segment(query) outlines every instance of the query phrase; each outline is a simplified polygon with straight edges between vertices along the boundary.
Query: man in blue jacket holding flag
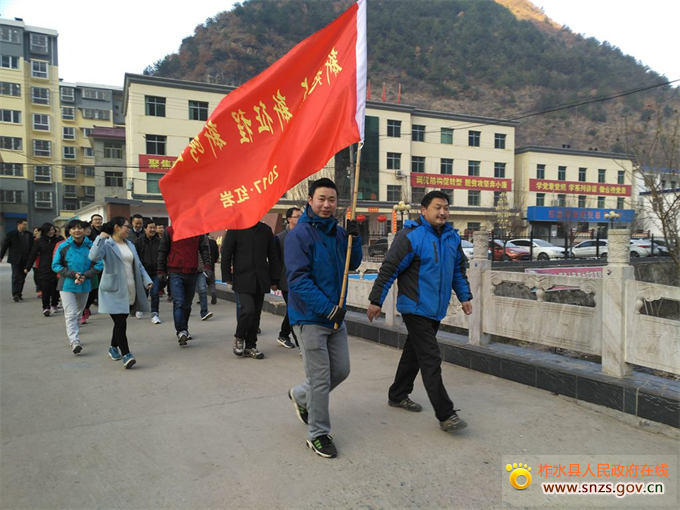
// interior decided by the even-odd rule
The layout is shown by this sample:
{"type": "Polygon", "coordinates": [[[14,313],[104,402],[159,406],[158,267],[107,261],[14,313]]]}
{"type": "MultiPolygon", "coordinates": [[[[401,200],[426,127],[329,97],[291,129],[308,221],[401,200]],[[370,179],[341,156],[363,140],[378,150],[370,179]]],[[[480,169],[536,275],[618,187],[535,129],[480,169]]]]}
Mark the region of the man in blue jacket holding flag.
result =
{"type": "Polygon", "coordinates": [[[381,267],[369,297],[370,303],[367,313],[370,322],[379,315],[382,305],[393,282],[398,278],[399,286],[397,309],[402,315],[408,334],[393,385],[389,388],[388,405],[419,413],[423,408],[409,398],[419,370],[422,375],[424,385],[442,430],[451,432],[465,428],[467,424],[458,416],[443,384],[441,372],[441,356],[436,336],[441,321],[446,315],[453,288],[466,314],[472,313],[471,294],[465,268],[466,258],[463,252],[459,235],[447,222],[449,214],[449,197],[441,191],[432,191],[424,196],[421,205],[421,215],[416,221],[407,221],[401,231],[397,233],[381,267]]]}
{"type": "Polygon", "coordinates": [[[344,322],[345,311],[344,304],[340,300],[349,235],[354,236],[350,259],[350,269],[356,269],[362,262],[362,252],[358,224],[353,220],[347,222],[347,230],[340,227],[334,215],[337,208],[338,193],[335,183],[331,179],[323,178],[316,181],[310,186],[308,203],[295,229],[291,230],[286,237],[284,254],[289,288],[289,320],[300,343],[305,367],[306,382],[289,390],[289,397],[293,403],[299,420],[308,426],[308,447],[323,458],[333,458],[337,456],[337,450],[330,436],[329,393],[349,376],[350,367],[347,332],[344,322]]]}

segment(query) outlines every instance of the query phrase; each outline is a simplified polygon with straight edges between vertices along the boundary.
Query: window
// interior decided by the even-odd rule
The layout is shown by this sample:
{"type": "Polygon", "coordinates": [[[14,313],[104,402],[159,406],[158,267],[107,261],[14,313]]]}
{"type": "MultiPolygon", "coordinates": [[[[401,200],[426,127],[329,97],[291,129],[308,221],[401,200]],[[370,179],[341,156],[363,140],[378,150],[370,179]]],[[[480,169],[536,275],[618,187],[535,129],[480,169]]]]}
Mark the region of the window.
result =
{"type": "Polygon", "coordinates": [[[41,131],[50,131],[50,116],[46,114],[33,114],[33,129],[41,131]]]}
{"type": "Polygon", "coordinates": [[[617,184],[622,185],[625,183],[625,171],[623,170],[619,170],[617,176],[617,184]]]}
{"type": "Polygon", "coordinates": [[[0,42],[20,43],[20,34],[19,30],[11,28],[7,26],[2,26],[0,29],[0,42]]]}
{"type": "Polygon", "coordinates": [[[558,194],[557,197],[557,203],[558,207],[566,207],[566,194],[558,194]]]}
{"type": "Polygon", "coordinates": [[[153,155],[166,155],[166,136],[160,135],[146,135],[146,154],[153,155]]]}
{"type": "Polygon", "coordinates": [[[479,176],[480,174],[480,161],[472,161],[472,160],[468,162],[468,176],[479,176]]]}
{"type": "Polygon", "coordinates": [[[48,140],[33,140],[33,155],[40,157],[51,157],[51,142],[48,140]]]}
{"type": "Polygon", "coordinates": [[[499,149],[505,149],[506,147],[506,135],[497,133],[495,134],[494,143],[494,148],[499,149]]]}
{"type": "Polygon", "coordinates": [[[9,150],[13,150],[22,151],[22,139],[17,137],[12,137],[0,136],[0,149],[9,150]]]}
{"type": "Polygon", "coordinates": [[[6,190],[0,190],[0,202],[7,203],[23,203],[22,196],[22,191],[6,190]]]}
{"type": "Polygon", "coordinates": [[[64,198],[77,198],[77,187],[74,185],[64,185],[63,188],[63,192],[64,198]]]}
{"type": "Polygon", "coordinates": [[[582,195],[580,196],[578,196],[578,207],[581,208],[585,208],[587,207],[586,203],[587,197],[582,195]]]}
{"type": "Polygon", "coordinates": [[[94,152],[93,148],[89,147],[82,147],[84,157],[94,158],[94,152]]]}
{"type": "Polygon", "coordinates": [[[480,146],[481,132],[477,131],[474,131],[470,130],[468,134],[468,145],[471,146],[478,147],[480,146]]]}
{"type": "Polygon", "coordinates": [[[424,142],[425,134],[425,126],[423,125],[412,125],[412,141],[424,142]]]}
{"type": "Polygon", "coordinates": [[[152,96],[145,96],[145,114],[148,116],[165,117],[165,112],[166,98],[162,97],[152,96]]]}
{"type": "Polygon", "coordinates": [[[453,144],[453,129],[451,128],[441,128],[441,133],[440,138],[441,144],[453,144]]]}
{"type": "Polygon", "coordinates": [[[401,153],[393,153],[387,152],[387,169],[394,170],[401,169],[401,153]]]}
{"type": "Polygon", "coordinates": [[[605,208],[606,206],[605,201],[605,197],[597,197],[597,207],[600,208],[605,208]]]}
{"type": "Polygon", "coordinates": [[[85,196],[90,197],[96,196],[95,195],[95,187],[93,186],[83,186],[83,191],[85,196]]]}
{"type": "Polygon", "coordinates": [[[481,191],[479,190],[469,190],[468,193],[468,206],[479,206],[481,201],[481,191]]]}
{"type": "Polygon", "coordinates": [[[81,128],[82,130],[82,136],[87,138],[93,134],[93,128],[81,128]]]}
{"type": "Polygon", "coordinates": [[[480,231],[481,229],[481,223],[479,222],[468,222],[467,225],[467,230],[473,232],[480,231]]]}
{"type": "Polygon", "coordinates": [[[66,159],[75,159],[76,157],[76,147],[70,146],[63,146],[63,158],[66,159]]]}
{"type": "Polygon", "coordinates": [[[387,136],[390,137],[397,137],[397,138],[401,137],[401,121],[387,119],[387,136]]]}
{"type": "Polygon", "coordinates": [[[63,206],[63,210],[68,211],[76,211],[78,207],[77,204],[71,203],[64,203],[63,206]]]}
{"type": "Polygon", "coordinates": [[[60,90],[60,97],[62,102],[74,102],[75,100],[75,89],[71,87],[61,87],[60,90]]]}
{"type": "Polygon", "coordinates": [[[34,206],[37,208],[45,208],[50,209],[54,206],[52,205],[53,201],[53,192],[49,191],[36,191],[34,194],[34,206]]]}
{"type": "Polygon", "coordinates": [[[21,111],[15,110],[10,110],[0,109],[0,122],[8,123],[12,123],[21,124],[21,111]]]}
{"type": "Polygon", "coordinates": [[[625,198],[621,197],[618,197],[617,200],[617,209],[623,209],[625,206],[625,198]]]}
{"type": "Polygon", "coordinates": [[[45,88],[36,87],[32,87],[32,104],[50,105],[50,93],[49,89],[45,88]]]}
{"type": "Polygon", "coordinates": [[[52,182],[52,172],[50,166],[34,166],[34,182],[52,182]]]}
{"type": "Polygon", "coordinates": [[[108,101],[112,98],[110,92],[106,90],[85,88],[87,89],[83,89],[82,94],[84,99],[100,100],[104,101],[108,101]]]}
{"type": "Polygon", "coordinates": [[[21,97],[21,85],[16,83],[6,82],[0,82],[0,95],[12,96],[17,97],[21,97]]]}
{"type": "Polygon", "coordinates": [[[497,178],[505,178],[505,175],[506,163],[500,163],[496,162],[495,164],[494,162],[494,177],[497,178]]]}
{"type": "Polygon", "coordinates": [[[545,193],[537,193],[536,196],[536,206],[540,206],[541,207],[545,206],[545,193]]]}
{"type": "Polygon", "coordinates": [[[62,120],[74,120],[75,118],[75,108],[73,107],[63,107],[61,108],[62,114],[62,120]]]}
{"type": "Polygon", "coordinates": [[[586,182],[587,178],[587,168],[581,167],[579,169],[579,173],[578,178],[579,182],[586,182]]]}
{"type": "Polygon", "coordinates": [[[426,188],[418,187],[413,187],[411,190],[411,203],[414,204],[419,204],[423,201],[422,200],[426,193],[426,188]]]}
{"type": "Polygon", "coordinates": [[[501,197],[501,193],[503,192],[498,191],[494,191],[494,207],[496,207],[501,197]]]}
{"type": "Polygon", "coordinates": [[[62,138],[65,140],[75,140],[75,128],[73,127],[63,127],[62,130],[62,138]]]}
{"type": "Polygon", "coordinates": [[[123,187],[123,173],[121,172],[105,171],[105,186],[110,187],[123,187]]]}
{"type": "Polygon", "coordinates": [[[76,179],[77,177],[77,167],[68,165],[63,167],[63,178],[68,179],[76,179]]]}
{"type": "Polygon", "coordinates": [[[85,176],[86,177],[94,177],[95,175],[95,167],[93,166],[83,166],[82,169],[85,176]]]}
{"type": "Polygon", "coordinates": [[[425,171],[425,157],[417,156],[412,156],[412,164],[411,171],[415,173],[424,173],[425,171]]]}
{"type": "Polygon", "coordinates": [[[402,189],[400,185],[387,185],[387,195],[386,200],[389,202],[399,202],[402,198],[402,189]]]}
{"type": "Polygon", "coordinates": [[[48,54],[48,36],[41,34],[36,34],[32,33],[30,36],[30,50],[32,53],[43,54],[48,54]]]}
{"type": "Polygon", "coordinates": [[[83,118],[87,119],[106,120],[110,120],[110,110],[91,109],[85,108],[81,110],[83,118]]]}
{"type": "Polygon", "coordinates": [[[538,164],[537,167],[537,171],[536,178],[539,179],[545,179],[545,165],[543,164],[538,164]]]}
{"type": "Polygon", "coordinates": [[[104,142],[104,157],[110,159],[123,159],[123,152],[122,145],[114,142],[104,142]]]}
{"type": "Polygon", "coordinates": [[[15,56],[10,56],[2,55],[0,58],[0,67],[10,69],[19,69],[19,58],[15,56]]]}
{"type": "Polygon", "coordinates": [[[160,194],[159,184],[159,180],[163,177],[164,174],[154,173],[147,173],[147,193],[152,194],[160,194]]]}
{"type": "Polygon", "coordinates": [[[598,169],[598,183],[605,183],[606,181],[606,170],[604,169],[598,169]]]}
{"type": "Polygon", "coordinates": [[[452,175],[453,173],[453,159],[446,158],[442,158],[440,164],[440,173],[443,174],[448,175],[452,175]]]}
{"type": "Polygon", "coordinates": [[[42,61],[38,61],[34,60],[31,62],[32,68],[32,77],[36,78],[40,78],[47,79],[48,77],[48,62],[42,61]]]}
{"type": "Polygon", "coordinates": [[[189,119],[192,120],[206,121],[208,118],[208,110],[209,106],[208,102],[194,101],[189,100],[189,119]]]}
{"type": "Polygon", "coordinates": [[[558,177],[557,179],[561,181],[565,181],[566,179],[566,175],[567,167],[565,166],[558,166],[558,177]]]}
{"type": "Polygon", "coordinates": [[[19,177],[23,177],[23,164],[19,163],[0,163],[0,176],[19,177]]]}

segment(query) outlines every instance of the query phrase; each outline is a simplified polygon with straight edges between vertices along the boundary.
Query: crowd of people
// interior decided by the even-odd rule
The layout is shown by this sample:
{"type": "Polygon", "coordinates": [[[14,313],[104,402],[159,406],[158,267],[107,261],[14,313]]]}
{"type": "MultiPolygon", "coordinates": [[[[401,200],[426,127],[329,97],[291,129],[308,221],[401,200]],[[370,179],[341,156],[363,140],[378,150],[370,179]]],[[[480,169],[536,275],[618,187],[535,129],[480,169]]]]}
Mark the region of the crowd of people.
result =
{"type": "MultiPolygon", "coordinates": [[[[358,222],[349,219],[343,229],[335,217],[338,205],[338,190],[333,180],[323,178],[311,183],[306,207],[287,209],[285,230],[275,236],[271,228],[262,221],[247,229],[226,231],[219,250],[217,242],[207,234],[176,240],[172,228],[135,214],[129,218],[117,216],[104,223],[102,215],[92,215],[90,223],[76,218],[65,225],[65,240],[54,225],[45,223],[31,235],[26,220],[17,221],[17,229],[8,234],[2,246],[0,261],[7,252],[12,269],[12,295],[15,302],[22,301],[26,275],[33,269],[44,316],[50,316],[63,310],[69,344],[75,356],[83,352],[79,326],[87,322],[90,306],[96,305],[100,314],[109,314],[114,324],[108,355],[128,369],[137,364],[127,338],[127,319],[132,315],[141,320],[149,312],[152,324],[161,324],[159,301],[164,288],[172,305],[173,323],[179,347],[186,347],[190,339],[189,322],[195,293],[199,294],[200,320],[210,320],[207,295],[211,293],[211,304],[216,304],[215,265],[221,256],[222,279],[234,290],[237,308],[232,354],[238,357],[262,360],[266,355],[257,348],[265,293],[280,290],[287,307],[276,341],[287,349],[299,348],[305,371],[305,381],[287,391],[298,419],[307,426],[307,446],[321,457],[334,458],[338,453],[331,436],[330,393],[350,375],[350,357],[342,291],[345,269],[356,270],[362,262],[362,246],[358,222]]],[[[419,371],[424,385],[442,431],[455,432],[468,425],[458,415],[441,379],[441,357],[436,337],[440,322],[445,317],[452,290],[456,293],[465,314],[472,312],[470,287],[465,272],[465,258],[458,233],[448,224],[449,197],[436,190],[423,197],[419,219],[407,221],[396,235],[380,269],[369,297],[367,316],[371,322],[378,316],[392,283],[399,281],[397,308],[402,315],[408,334],[393,383],[388,391],[388,406],[418,413],[423,407],[409,398],[419,371]]]]}

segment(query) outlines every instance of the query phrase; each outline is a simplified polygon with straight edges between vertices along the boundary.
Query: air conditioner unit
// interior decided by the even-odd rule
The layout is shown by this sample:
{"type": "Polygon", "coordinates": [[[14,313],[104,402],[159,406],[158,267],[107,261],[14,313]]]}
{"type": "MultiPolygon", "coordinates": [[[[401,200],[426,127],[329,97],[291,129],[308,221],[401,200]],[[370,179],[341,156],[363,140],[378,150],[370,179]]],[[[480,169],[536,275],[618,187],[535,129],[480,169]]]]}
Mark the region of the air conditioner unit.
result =
{"type": "Polygon", "coordinates": [[[395,170],[395,176],[398,178],[403,178],[405,176],[403,171],[401,170],[395,170]]]}

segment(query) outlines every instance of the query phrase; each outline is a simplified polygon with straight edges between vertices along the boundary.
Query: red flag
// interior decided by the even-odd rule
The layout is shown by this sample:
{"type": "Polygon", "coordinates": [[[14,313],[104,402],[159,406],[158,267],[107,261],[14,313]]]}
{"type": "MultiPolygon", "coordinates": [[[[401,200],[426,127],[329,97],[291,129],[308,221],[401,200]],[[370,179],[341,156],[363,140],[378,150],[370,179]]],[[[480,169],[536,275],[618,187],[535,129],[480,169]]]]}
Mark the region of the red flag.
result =
{"type": "Polygon", "coordinates": [[[383,82],[383,86],[382,101],[385,102],[386,102],[386,89],[385,82],[383,82]]]}
{"type": "Polygon", "coordinates": [[[401,84],[399,83],[398,91],[397,104],[400,104],[401,102],[401,84]]]}
{"type": "Polygon", "coordinates": [[[371,89],[370,80],[368,81],[367,90],[367,100],[370,100],[371,98],[371,89]]]}
{"type": "Polygon", "coordinates": [[[328,26],[303,41],[270,67],[225,97],[210,116],[202,130],[184,150],[166,176],[161,179],[160,186],[175,233],[176,240],[223,228],[241,229],[251,227],[264,216],[286,191],[323,167],[335,153],[352,144],[363,140],[366,93],[367,56],[366,43],[366,0],[359,1],[328,26]]]}

